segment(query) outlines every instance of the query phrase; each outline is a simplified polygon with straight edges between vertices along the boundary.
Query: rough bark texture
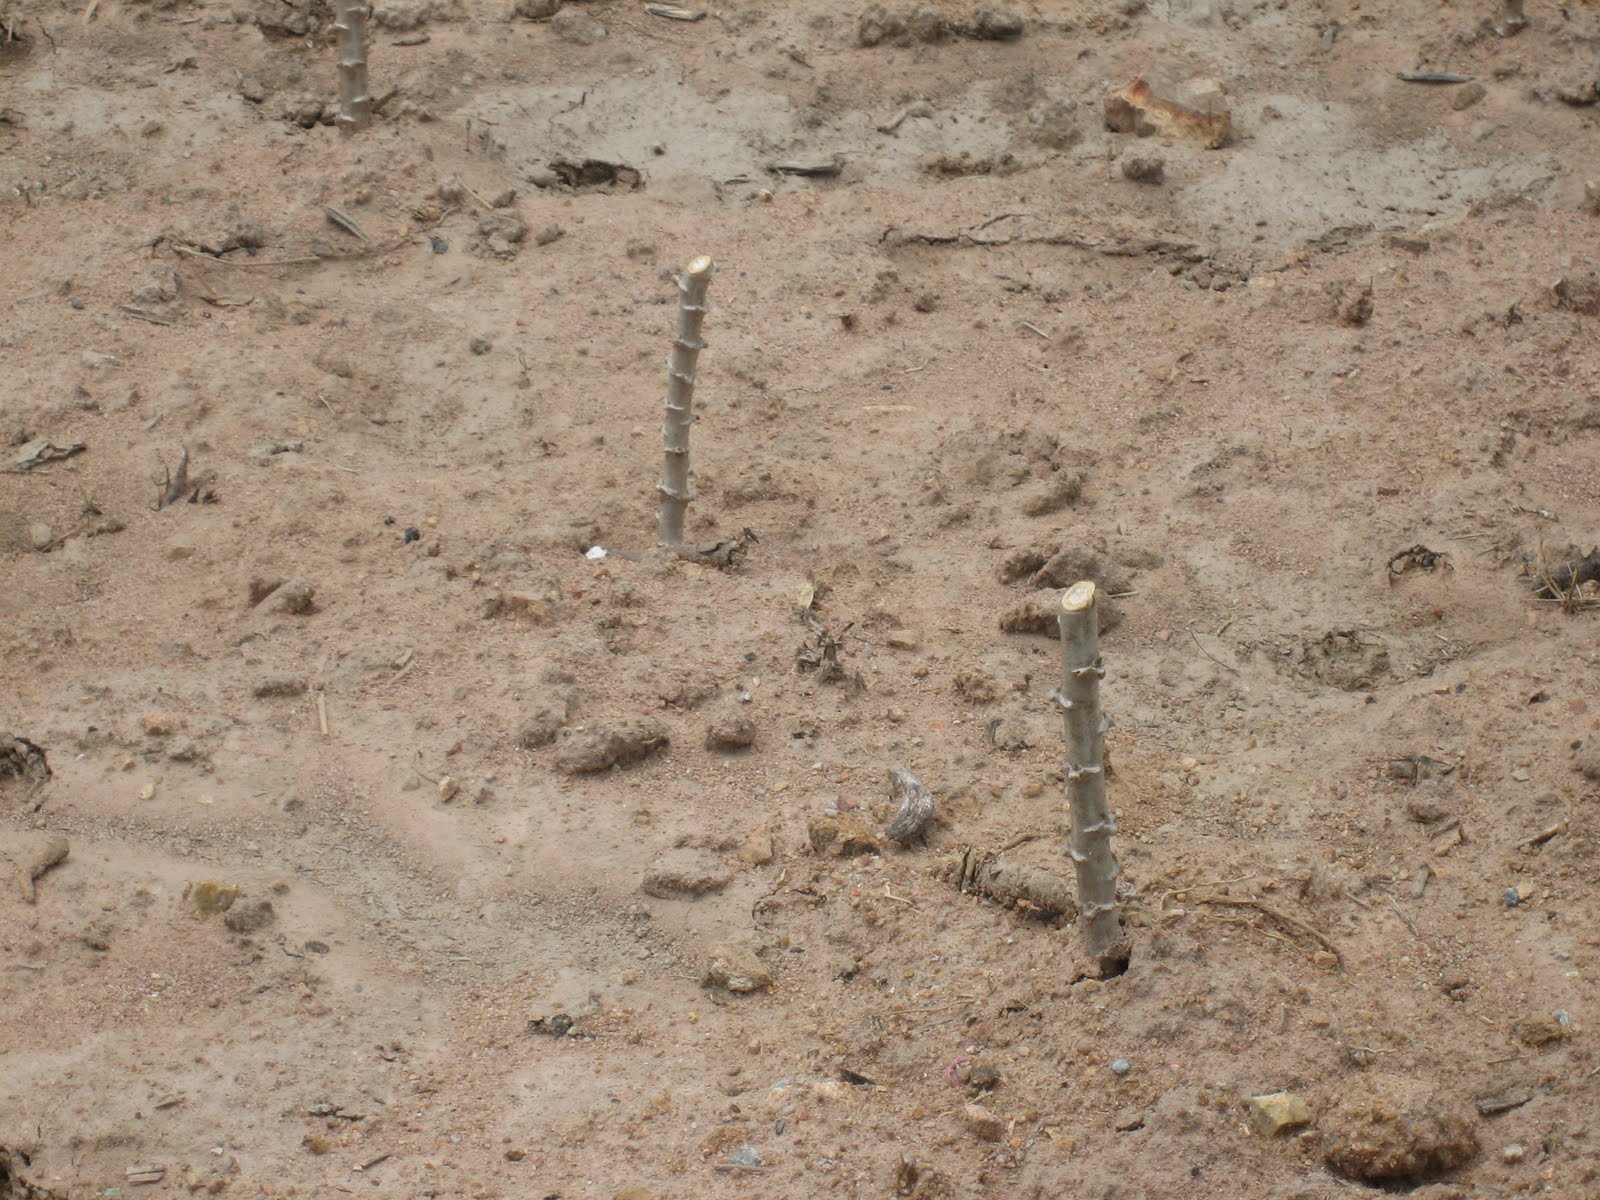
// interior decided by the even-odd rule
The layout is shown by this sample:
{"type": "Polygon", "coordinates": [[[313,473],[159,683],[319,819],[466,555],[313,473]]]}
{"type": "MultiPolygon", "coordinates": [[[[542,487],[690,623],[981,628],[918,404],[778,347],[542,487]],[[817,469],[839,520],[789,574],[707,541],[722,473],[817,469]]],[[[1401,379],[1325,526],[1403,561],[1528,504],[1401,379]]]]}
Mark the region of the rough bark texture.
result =
{"type": "Polygon", "coordinates": [[[1069,784],[1071,815],[1070,854],[1076,869],[1080,912],[1089,954],[1103,974],[1116,974],[1127,965],[1129,950],[1123,934],[1115,893],[1120,869],[1110,841],[1116,827],[1107,805],[1104,766],[1104,735],[1107,725],[1100,703],[1099,682],[1104,673],[1098,650],[1098,615],[1096,588],[1092,582],[1079,582],[1062,597],[1060,617],[1062,676],[1059,698],[1063,708],[1068,758],[1065,773],[1069,784]]]}
{"type": "Polygon", "coordinates": [[[338,33],[338,70],[340,89],[340,111],[336,122],[343,133],[349,134],[368,127],[371,119],[372,103],[367,76],[367,7],[363,0],[337,0],[337,19],[334,27],[338,33]]]}
{"type": "Polygon", "coordinates": [[[658,544],[667,548],[678,547],[683,541],[686,511],[691,495],[689,488],[689,437],[698,353],[704,346],[700,336],[706,310],[706,292],[715,267],[710,257],[701,256],[690,263],[677,281],[680,292],[678,315],[668,367],[669,374],[663,435],[664,461],[662,478],[657,488],[662,497],[658,518],[658,544]]]}
{"type": "Polygon", "coordinates": [[[897,814],[885,831],[886,838],[907,846],[922,836],[935,814],[935,802],[932,794],[907,768],[896,766],[890,770],[891,786],[898,805],[897,814]]]}
{"type": "Polygon", "coordinates": [[[963,892],[976,894],[1044,919],[1062,918],[1071,919],[1079,912],[1071,884],[1066,878],[1042,868],[1003,857],[1003,852],[969,846],[940,863],[938,874],[954,883],[963,892]]]}

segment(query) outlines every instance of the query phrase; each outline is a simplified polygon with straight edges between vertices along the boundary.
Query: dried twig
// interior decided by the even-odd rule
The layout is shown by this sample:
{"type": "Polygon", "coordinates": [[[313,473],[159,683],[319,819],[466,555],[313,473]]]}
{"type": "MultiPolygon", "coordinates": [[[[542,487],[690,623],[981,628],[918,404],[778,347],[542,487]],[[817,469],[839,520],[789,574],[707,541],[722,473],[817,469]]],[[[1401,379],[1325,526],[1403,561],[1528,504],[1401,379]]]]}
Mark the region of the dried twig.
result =
{"type": "Polygon", "coordinates": [[[1342,965],[1342,955],[1334,944],[1323,934],[1308,923],[1298,918],[1271,907],[1256,899],[1209,895],[1192,897],[1194,902],[1206,904],[1254,909],[1291,931],[1311,939],[1328,952],[1342,965]]]}
{"type": "Polygon", "coordinates": [[[157,510],[161,509],[183,498],[189,489],[188,472],[189,454],[187,447],[183,447],[175,473],[167,470],[165,485],[158,499],[157,510]]]}
{"type": "Polygon", "coordinates": [[[1204,656],[1234,675],[1240,674],[1237,669],[1219,659],[1204,647],[1193,630],[1189,629],[1191,639],[1204,656]]]}
{"type": "Polygon", "coordinates": [[[171,320],[151,313],[130,305],[118,305],[119,310],[138,319],[154,324],[164,326],[174,326],[175,322],[171,320]]]}
{"type": "Polygon", "coordinates": [[[1568,823],[1563,820],[1523,839],[1517,843],[1518,849],[1526,849],[1541,846],[1556,837],[1567,832],[1568,823]]]}
{"type": "Polygon", "coordinates": [[[342,210],[332,206],[324,206],[323,210],[329,221],[343,230],[364,241],[370,240],[366,233],[353,217],[342,210]]]}

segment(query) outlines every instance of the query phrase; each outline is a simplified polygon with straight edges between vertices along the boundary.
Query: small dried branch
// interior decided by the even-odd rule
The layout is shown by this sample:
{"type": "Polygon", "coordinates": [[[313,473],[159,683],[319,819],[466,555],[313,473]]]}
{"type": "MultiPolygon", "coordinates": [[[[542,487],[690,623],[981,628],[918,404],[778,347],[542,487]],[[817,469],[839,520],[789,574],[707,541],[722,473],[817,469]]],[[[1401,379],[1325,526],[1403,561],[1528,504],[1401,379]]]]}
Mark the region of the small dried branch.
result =
{"type": "Polygon", "coordinates": [[[996,851],[969,846],[940,865],[939,874],[953,882],[963,893],[974,893],[1014,908],[1027,915],[1048,919],[1060,918],[1073,919],[1078,911],[1073,884],[1065,878],[1048,870],[1001,857],[996,851]]]}

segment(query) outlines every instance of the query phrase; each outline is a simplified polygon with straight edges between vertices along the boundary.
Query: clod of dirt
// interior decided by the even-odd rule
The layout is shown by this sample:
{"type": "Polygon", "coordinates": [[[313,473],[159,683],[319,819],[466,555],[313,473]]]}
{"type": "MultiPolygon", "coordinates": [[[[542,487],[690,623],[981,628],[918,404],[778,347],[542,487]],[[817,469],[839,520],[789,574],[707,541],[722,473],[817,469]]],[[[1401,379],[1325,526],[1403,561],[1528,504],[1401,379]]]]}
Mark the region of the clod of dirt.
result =
{"type": "Polygon", "coordinates": [[[628,165],[593,159],[573,160],[560,159],[550,162],[549,167],[563,186],[579,190],[606,189],[637,190],[643,186],[643,175],[639,170],[628,165]]]}
{"type": "MultiPolygon", "coordinates": [[[[314,611],[315,587],[305,579],[296,577],[281,584],[269,591],[255,606],[260,612],[292,615],[304,615],[314,611]]],[[[257,587],[252,580],[251,591],[253,596],[257,587]]]]}
{"type": "Polygon", "coordinates": [[[593,46],[608,37],[608,29],[592,16],[578,8],[564,8],[552,17],[549,28],[562,40],[580,46],[593,46]]]}
{"type": "Polygon", "coordinates": [[[50,778],[52,774],[44,749],[25,738],[0,731],[0,787],[13,782],[31,787],[41,784],[50,778]]]}
{"type": "Polygon", "coordinates": [[[1573,762],[1574,768],[1587,778],[1600,783],[1600,734],[1591,733],[1580,744],[1574,756],[1573,762]]]}
{"type": "Polygon", "coordinates": [[[1360,630],[1330,631],[1317,641],[1303,644],[1293,666],[1294,675],[1312,678],[1343,691],[1370,691],[1389,678],[1392,664],[1389,653],[1381,642],[1365,640],[1360,630]]]}
{"type": "Polygon", "coordinates": [[[1034,548],[1020,548],[1008,552],[997,566],[996,571],[997,580],[1003,584],[1010,584],[1033,575],[1050,559],[1050,553],[1034,548]]]}
{"type": "Polygon", "coordinates": [[[1573,277],[1563,276],[1551,287],[1552,301],[1556,307],[1570,310],[1585,315],[1600,315],[1600,274],[1592,271],[1573,277]]]}
{"type": "Polygon", "coordinates": [[[144,278],[131,290],[130,297],[133,303],[147,307],[168,304],[176,300],[179,293],[179,286],[176,274],[171,267],[162,265],[149,268],[144,278]]]}
{"type": "Polygon", "coordinates": [[[715,751],[731,752],[748,748],[754,743],[757,731],[755,723],[750,717],[737,711],[725,713],[716,718],[708,729],[705,741],[706,748],[715,751]]]}
{"type": "Polygon", "coordinates": [[[1001,694],[1001,683],[993,673],[981,667],[960,668],[952,678],[952,686],[955,693],[971,704],[988,704],[997,701],[1001,694]]]}
{"type": "Polygon", "coordinates": [[[1513,1023],[1512,1031],[1520,1043],[1529,1047],[1539,1047],[1562,1041],[1571,1036],[1570,1024],[1564,1023],[1557,1017],[1539,1013],[1532,1013],[1513,1023]]]}
{"type": "Polygon", "coordinates": [[[986,1108],[976,1104],[966,1104],[962,1112],[962,1121],[968,1132],[980,1141],[997,1142],[1005,1135],[1005,1122],[998,1116],[986,1108]]]}
{"type": "Polygon", "coordinates": [[[224,915],[223,922],[226,928],[233,932],[243,934],[257,932],[271,925],[276,918],[274,907],[269,900],[262,899],[240,904],[232,905],[224,915]]]}
{"type": "Polygon", "coordinates": [[[615,718],[593,720],[580,727],[563,730],[555,756],[555,766],[566,774],[588,774],[641,761],[669,743],[666,727],[652,718],[615,718]]]}
{"type": "Polygon", "coordinates": [[[165,748],[166,757],[170,760],[181,762],[191,762],[207,758],[202,748],[191,738],[184,735],[173,739],[165,748]]]}
{"type": "Polygon", "coordinates": [[[372,21],[379,27],[397,32],[410,32],[421,28],[428,20],[428,9],[426,5],[415,0],[390,0],[381,7],[373,8],[372,21]]]}
{"type": "Polygon", "coordinates": [[[552,744],[573,715],[577,707],[576,696],[570,692],[555,692],[535,697],[526,703],[525,715],[517,733],[517,744],[526,749],[536,749],[552,744]]]}
{"type": "Polygon", "coordinates": [[[977,10],[970,21],[957,26],[957,31],[964,36],[975,40],[1004,41],[1020,38],[1025,31],[1025,22],[1020,13],[1008,8],[983,7],[977,10]]]}
{"type": "Polygon", "coordinates": [[[842,814],[826,814],[813,818],[808,824],[808,837],[814,853],[822,857],[849,857],[877,852],[880,848],[878,836],[857,815],[842,814]]]}
{"type": "Polygon", "coordinates": [[[561,10],[562,0],[515,0],[513,11],[516,16],[529,20],[544,20],[552,17],[561,10]]]}
{"type": "Polygon", "coordinates": [[[1067,588],[1080,581],[1089,580],[1095,582],[1102,598],[1109,594],[1118,594],[1132,590],[1132,580],[1105,557],[1096,551],[1069,546],[1059,550],[1048,558],[1033,575],[1031,582],[1034,588],[1067,588]]]}
{"type": "MultiPolygon", "coordinates": [[[[1055,590],[1035,591],[1002,611],[999,620],[999,627],[1002,632],[1044,634],[1052,637],[1059,635],[1060,592],[1055,590]]],[[[1110,632],[1122,622],[1123,615],[1119,606],[1107,595],[1096,601],[1100,616],[1099,632],[1103,635],[1110,632]]]]}
{"type": "Polygon", "coordinates": [[[722,891],[732,879],[733,873],[719,858],[705,851],[688,848],[674,848],[661,853],[646,871],[640,887],[646,895],[666,899],[691,899],[722,891]]]}
{"type": "Polygon", "coordinates": [[[68,857],[70,850],[68,840],[59,834],[43,837],[35,835],[18,835],[13,849],[5,851],[6,856],[14,861],[18,869],[19,892],[24,902],[32,905],[36,900],[36,881],[68,857]]]}
{"type": "Polygon", "coordinates": [[[1024,515],[1036,517],[1052,514],[1081,500],[1084,478],[1081,473],[1063,469],[1029,488],[1023,495],[1021,509],[1024,515]]]}
{"type": "Polygon", "coordinates": [[[230,909],[242,893],[240,887],[215,881],[204,881],[190,884],[185,889],[184,897],[189,906],[198,916],[205,917],[225,912],[230,909]]]}
{"type": "Polygon", "coordinates": [[[529,226],[520,216],[513,212],[493,212],[481,218],[477,227],[478,237],[472,247],[475,253],[506,259],[515,257],[518,247],[527,237],[529,226]]]}
{"type": "Polygon", "coordinates": [[[308,683],[304,677],[295,673],[286,671],[270,671],[261,676],[252,687],[252,694],[258,698],[291,697],[304,694],[308,689],[308,683]]]}
{"type": "Polygon", "coordinates": [[[333,124],[337,116],[337,107],[335,103],[313,95],[297,97],[287,102],[279,114],[280,118],[303,128],[312,128],[320,124],[333,124]]]}
{"type": "Polygon", "coordinates": [[[744,943],[730,942],[719,942],[710,948],[701,985],[708,987],[719,987],[735,993],[747,993],[771,988],[773,981],[771,971],[762,963],[752,948],[744,943]]]}
{"type": "Polygon", "coordinates": [[[160,710],[156,710],[141,715],[141,728],[146,736],[155,738],[171,736],[179,727],[178,719],[171,714],[160,710]]]}
{"type": "Polygon", "coordinates": [[[1133,182],[1152,185],[1161,185],[1165,178],[1165,161],[1159,156],[1130,156],[1123,159],[1121,165],[1121,172],[1124,178],[1133,182]]]}
{"type": "Polygon", "coordinates": [[[1327,1140],[1324,1158],[1330,1168],[1354,1180],[1369,1183],[1420,1181],[1466,1164],[1477,1152],[1477,1143],[1471,1120],[1449,1102],[1442,1100],[1427,1081],[1379,1073],[1356,1078],[1328,1111],[1320,1125],[1327,1140]]]}
{"type": "Polygon", "coordinates": [[[557,1013],[552,1015],[533,1018],[528,1022],[527,1031],[530,1035],[562,1037],[566,1036],[577,1026],[577,1021],[566,1013],[557,1013]]]}
{"type": "Polygon", "coordinates": [[[984,175],[1009,175],[1022,170],[1024,165],[1014,154],[1007,152],[996,155],[975,155],[964,151],[956,155],[944,154],[928,156],[920,164],[923,172],[938,178],[952,179],[984,175]]]}
{"type": "Polygon", "coordinates": [[[1327,287],[1335,317],[1343,324],[1358,327],[1366,324],[1374,313],[1373,286],[1371,281],[1356,281],[1350,280],[1331,283],[1327,287]]]}
{"type": "Polygon", "coordinates": [[[920,44],[930,44],[944,41],[949,36],[950,28],[938,10],[928,6],[905,7],[892,9],[878,3],[865,10],[859,20],[857,32],[857,46],[869,48],[886,43],[904,48],[920,44]]]}
{"type": "Polygon", "coordinates": [[[753,831],[737,849],[735,857],[738,862],[752,866],[763,866],[773,861],[776,851],[773,837],[769,829],[763,828],[753,831]]]}
{"type": "Polygon", "coordinates": [[[1156,95],[1147,81],[1136,79],[1127,86],[1105,97],[1103,104],[1107,128],[1115,132],[1134,134],[1141,137],[1155,135],[1191,141],[1211,150],[1225,145],[1231,134],[1231,118],[1228,111],[1205,112],[1156,95]]]}
{"type": "Polygon", "coordinates": [[[1056,634],[1059,629],[1059,594],[1054,591],[1040,591],[1029,595],[1011,605],[999,617],[999,627],[1002,632],[1056,634]]]}
{"type": "Polygon", "coordinates": [[[264,34],[281,37],[302,37],[319,31],[331,23],[333,16],[332,4],[327,0],[312,0],[308,3],[290,6],[277,0],[255,0],[250,8],[235,18],[242,23],[255,24],[264,34]]]}
{"type": "Polygon", "coordinates": [[[663,705],[688,711],[698,707],[718,694],[719,686],[715,680],[696,671],[665,669],[652,683],[653,693],[663,705]]]}

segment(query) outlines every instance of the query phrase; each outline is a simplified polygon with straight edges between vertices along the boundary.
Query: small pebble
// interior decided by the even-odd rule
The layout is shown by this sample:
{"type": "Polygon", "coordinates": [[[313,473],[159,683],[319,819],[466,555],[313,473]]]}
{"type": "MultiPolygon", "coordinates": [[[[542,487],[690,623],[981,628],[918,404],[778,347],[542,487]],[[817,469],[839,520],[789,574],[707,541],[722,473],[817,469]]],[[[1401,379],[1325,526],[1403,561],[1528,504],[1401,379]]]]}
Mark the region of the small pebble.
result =
{"type": "Polygon", "coordinates": [[[1519,906],[1521,902],[1521,898],[1516,888],[1506,888],[1504,891],[1504,903],[1507,908],[1515,908],[1519,906]]]}
{"type": "Polygon", "coordinates": [[[421,536],[420,530],[415,527],[408,527],[404,530],[403,541],[406,545],[420,540],[421,536]]]}
{"type": "Polygon", "coordinates": [[[1128,1060],[1120,1058],[1112,1062],[1110,1070],[1119,1077],[1126,1077],[1132,1071],[1132,1065],[1128,1060]]]}
{"type": "Polygon", "coordinates": [[[1513,1143],[1503,1147],[1502,1158],[1506,1163],[1513,1164],[1522,1162],[1526,1154],[1526,1149],[1521,1143],[1513,1143]]]}

